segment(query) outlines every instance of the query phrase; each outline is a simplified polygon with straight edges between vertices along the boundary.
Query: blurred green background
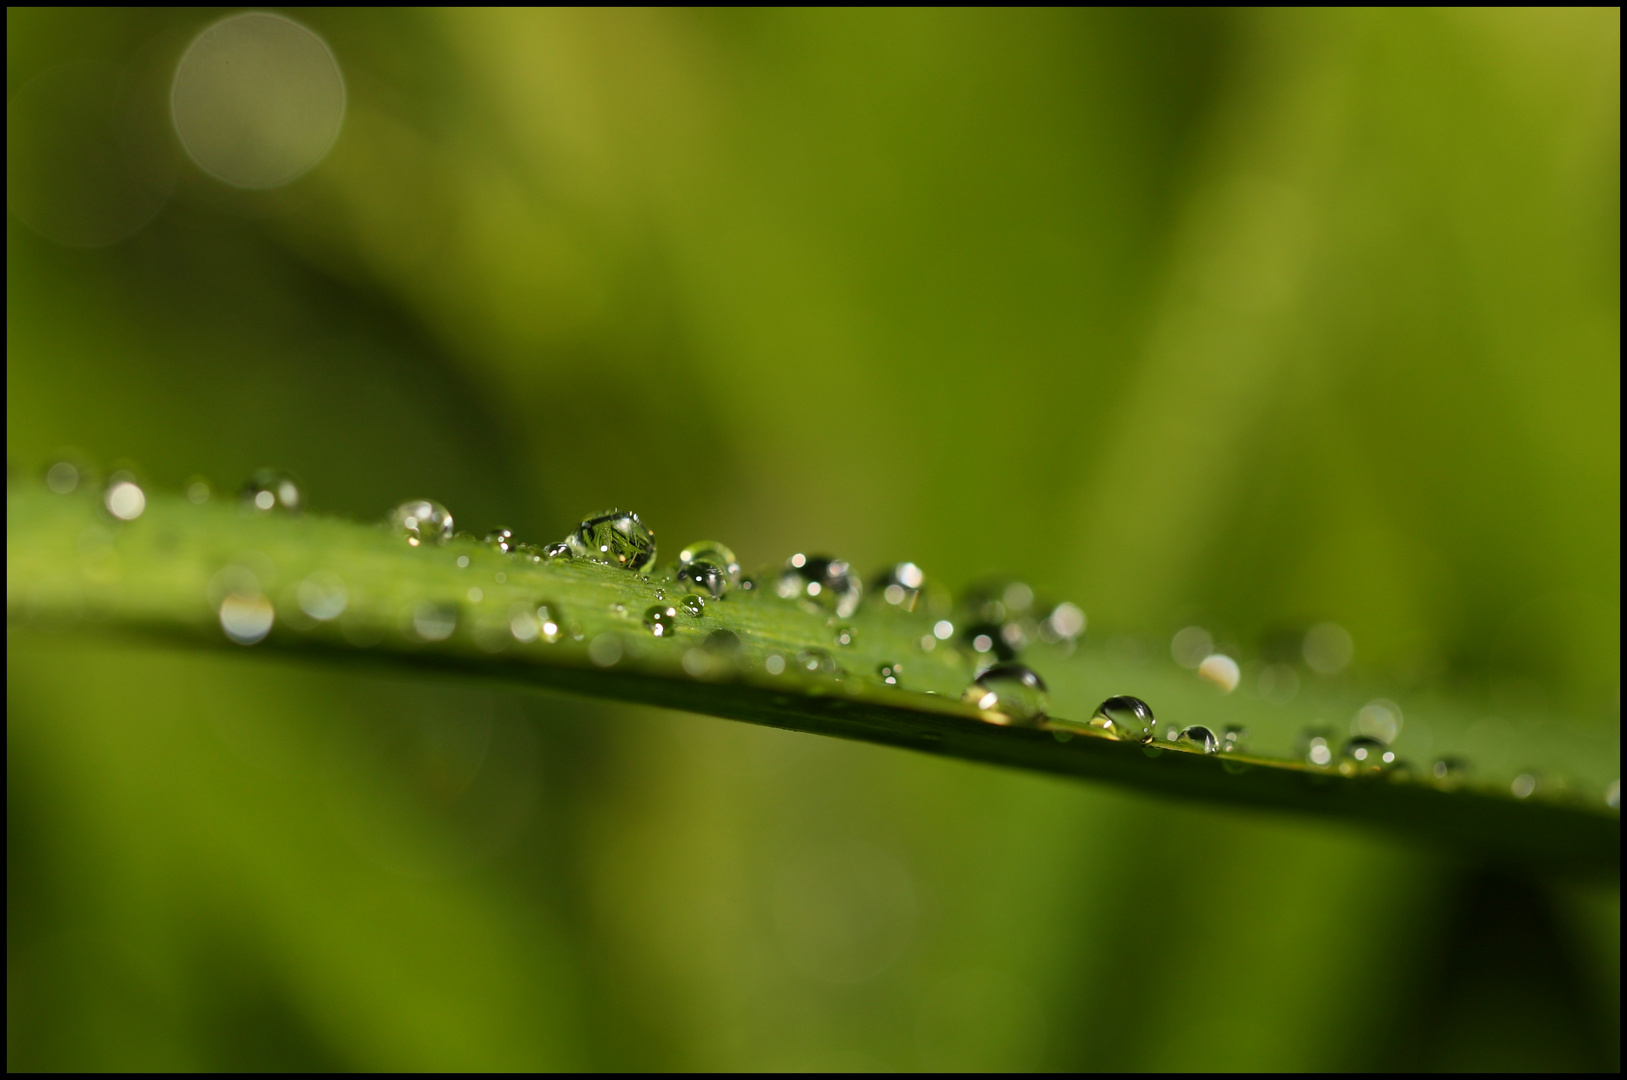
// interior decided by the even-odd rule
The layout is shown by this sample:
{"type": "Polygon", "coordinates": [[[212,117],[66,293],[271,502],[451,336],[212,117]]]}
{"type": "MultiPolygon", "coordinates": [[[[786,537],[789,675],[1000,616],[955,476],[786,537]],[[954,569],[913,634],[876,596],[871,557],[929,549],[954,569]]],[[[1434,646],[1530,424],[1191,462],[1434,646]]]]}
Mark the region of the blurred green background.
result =
{"type": "MultiPolygon", "coordinates": [[[[1359,675],[1380,687],[1442,689],[1490,715],[1620,729],[1620,12],[298,12],[329,45],[345,80],[343,128],[320,164],[283,187],[234,189],[191,161],[169,117],[171,81],[190,42],[224,12],[8,10],[7,456],[28,474],[66,447],[172,490],[200,472],[228,491],[261,464],[294,468],[317,509],[370,519],[409,495],[444,500],[464,527],[546,539],[611,503],[639,509],[667,549],[717,535],[753,565],[820,548],[869,566],[909,557],[952,586],[1002,570],[1086,608],[1092,649],[1138,642],[1155,653],[1194,621],[1256,656],[1283,630],[1330,618],[1351,630],[1359,675]]],[[[472,685],[11,633],[7,645],[7,1068],[1223,1069],[1619,1067],[1619,889],[1525,880],[1333,825],[1219,810],[705,718],[472,685]]]]}

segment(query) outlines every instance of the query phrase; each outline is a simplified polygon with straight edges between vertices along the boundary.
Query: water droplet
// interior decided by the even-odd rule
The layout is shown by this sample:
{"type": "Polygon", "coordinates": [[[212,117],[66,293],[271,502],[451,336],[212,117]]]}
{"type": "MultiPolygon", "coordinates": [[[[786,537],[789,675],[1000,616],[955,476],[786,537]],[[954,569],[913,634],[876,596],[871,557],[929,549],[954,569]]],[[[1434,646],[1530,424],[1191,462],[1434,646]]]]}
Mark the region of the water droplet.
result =
{"type": "Polygon", "coordinates": [[[560,541],[543,546],[540,550],[541,556],[550,559],[556,559],[566,557],[571,554],[571,547],[566,541],[560,541]]]}
{"type": "Polygon", "coordinates": [[[114,517],[124,521],[133,521],[142,515],[146,506],[146,496],[131,474],[124,472],[115,472],[110,478],[104,494],[104,504],[109,513],[114,517]]]}
{"type": "Polygon", "coordinates": [[[677,626],[678,614],[674,607],[663,605],[657,605],[649,608],[644,614],[644,625],[655,637],[669,637],[673,635],[677,626]]]}
{"type": "Polygon", "coordinates": [[[1203,628],[1195,626],[1189,626],[1177,632],[1172,638],[1170,648],[1172,657],[1180,666],[1194,670],[1214,651],[1214,641],[1209,632],[1203,628]]]}
{"type": "Polygon", "coordinates": [[[1377,698],[1363,706],[1352,720],[1351,731],[1353,735],[1362,736],[1387,744],[1392,743],[1401,730],[1403,722],[1401,708],[1393,702],[1377,698]]]}
{"type": "Polygon", "coordinates": [[[810,648],[799,651],[796,655],[796,665],[798,669],[809,674],[824,675],[836,675],[838,667],[834,659],[827,651],[817,648],[810,648]]]}
{"type": "Polygon", "coordinates": [[[895,663],[884,663],[878,666],[877,674],[886,685],[898,685],[902,671],[902,665],[895,663]]]}
{"type": "Polygon", "coordinates": [[[484,540],[485,544],[505,554],[513,552],[518,544],[511,530],[504,528],[499,528],[488,533],[484,540]]]}
{"type": "Polygon", "coordinates": [[[445,640],[450,637],[456,628],[458,619],[458,610],[455,604],[444,602],[426,602],[418,603],[413,611],[411,622],[413,632],[419,638],[427,642],[437,642],[445,640]]]}
{"type": "Polygon", "coordinates": [[[1234,659],[1223,654],[1212,654],[1201,661],[1197,670],[1199,676],[1216,687],[1224,694],[1229,694],[1235,690],[1240,681],[1241,675],[1240,668],[1234,659]]]}
{"type": "Polygon", "coordinates": [[[1213,754],[1219,752],[1219,740],[1209,728],[1201,725],[1191,725],[1181,730],[1173,741],[1179,746],[1209,754],[1213,754]]]}
{"type": "Polygon", "coordinates": [[[836,628],[834,639],[837,645],[843,647],[849,647],[853,644],[854,638],[854,632],[852,628],[844,625],[836,628]]]}
{"type": "Polygon", "coordinates": [[[1523,799],[1528,797],[1536,790],[1537,782],[1535,775],[1526,773],[1518,776],[1511,782],[1511,792],[1517,798],[1523,799]]]}
{"type": "Polygon", "coordinates": [[[623,656],[624,646],[619,636],[613,632],[605,632],[596,636],[590,644],[588,649],[590,659],[596,666],[608,668],[618,663],[623,656]]]}
{"type": "MultiPolygon", "coordinates": [[[[563,628],[563,616],[556,606],[544,603],[538,606],[535,612],[538,624],[539,636],[546,642],[551,644],[558,641],[564,632],[563,628]]],[[[579,627],[572,627],[572,636],[577,640],[581,640],[582,633],[579,627]]]]}
{"type": "Polygon", "coordinates": [[[45,483],[52,492],[59,494],[69,494],[78,487],[83,477],[81,466],[69,460],[60,460],[50,464],[45,473],[45,483]]]}
{"type": "Polygon", "coordinates": [[[1312,670],[1324,675],[1336,674],[1348,665],[1353,655],[1353,642],[1350,634],[1342,627],[1329,621],[1313,627],[1306,633],[1302,647],[1302,653],[1307,664],[1312,670]]]}
{"type": "Polygon", "coordinates": [[[737,654],[743,646],[739,636],[733,631],[725,628],[721,628],[711,632],[704,641],[703,647],[712,653],[727,654],[737,654]]]}
{"type": "Polygon", "coordinates": [[[704,589],[715,599],[740,584],[740,568],[732,550],[717,541],[698,541],[685,547],[679,554],[678,580],[682,583],[704,589]]]}
{"type": "Polygon", "coordinates": [[[304,506],[304,493],[297,479],[285,470],[262,468],[254,472],[241,489],[240,496],[243,504],[258,513],[280,512],[291,513],[299,512],[304,506]]]}
{"type": "Polygon", "coordinates": [[[1087,626],[1087,619],[1083,610],[1073,603],[1065,601],[1054,606],[1040,623],[1040,635],[1046,642],[1073,645],[1084,633],[1087,626]]]}
{"type": "Polygon", "coordinates": [[[410,545],[432,544],[437,545],[443,544],[452,536],[454,525],[451,513],[443,506],[430,500],[416,499],[404,502],[394,509],[389,518],[389,524],[398,535],[404,536],[410,545]]]}
{"type": "Polygon", "coordinates": [[[1011,724],[1030,725],[1042,720],[1049,708],[1048,691],[1043,679],[1028,667],[1015,663],[996,664],[978,675],[963,695],[963,699],[983,711],[1003,714],[1011,724]]]}
{"type": "Polygon", "coordinates": [[[1339,772],[1347,776],[1371,775],[1383,772],[1396,763],[1396,754],[1381,740],[1364,735],[1351,738],[1343,747],[1340,754],[1339,772]]]}
{"type": "Polygon", "coordinates": [[[1436,781],[1449,786],[1454,786],[1466,779],[1470,771],[1469,763],[1465,759],[1457,757],[1442,757],[1431,764],[1429,773],[1436,781]]]}
{"type": "Polygon", "coordinates": [[[343,613],[348,603],[348,592],[343,581],[338,575],[328,572],[316,572],[301,581],[296,591],[296,597],[301,610],[310,617],[318,621],[331,621],[343,613]]]}
{"type": "Polygon", "coordinates": [[[208,503],[213,494],[211,486],[206,479],[200,476],[195,476],[188,479],[184,485],[185,494],[188,500],[195,505],[202,505],[208,503]]]}
{"type": "Polygon", "coordinates": [[[1248,728],[1240,725],[1229,725],[1224,728],[1221,743],[1221,753],[1237,753],[1245,749],[1250,734],[1248,728]]]}
{"type": "Polygon", "coordinates": [[[784,657],[778,654],[769,654],[764,661],[764,668],[771,675],[779,675],[784,672],[786,665],[784,657]]]}
{"type": "Polygon", "coordinates": [[[705,601],[701,596],[694,594],[687,594],[678,602],[684,611],[692,617],[699,617],[705,612],[705,601]]]}
{"type": "Polygon", "coordinates": [[[912,562],[901,562],[891,567],[878,577],[873,586],[874,590],[890,605],[913,611],[917,605],[925,580],[924,574],[920,567],[912,562]]]}
{"type": "Polygon", "coordinates": [[[654,560],[657,548],[654,533],[640,519],[636,512],[613,509],[584,519],[564,541],[571,553],[579,557],[633,571],[640,571],[654,560]]]}
{"type": "Polygon", "coordinates": [[[852,572],[847,561],[823,556],[806,556],[799,553],[789,558],[778,580],[776,588],[779,595],[784,598],[808,597],[833,610],[842,618],[850,617],[858,608],[863,592],[858,576],[852,572]]]}
{"type": "Polygon", "coordinates": [[[1299,741],[1299,749],[1302,757],[1307,764],[1319,768],[1327,768],[1332,765],[1334,755],[1332,730],[1324,728],[1313,728],[1305,730],[1299,741]]]}
{"type": "Polygon", "coordinates": [[[1106,699],[1098,706],[1088,724],[1117,740],[1139,743],[1149,742],[1153,738],[1155,729],[1155,717],[1150,707],[1143,701],[1132,696],[1122,695],[1106,699]]]}

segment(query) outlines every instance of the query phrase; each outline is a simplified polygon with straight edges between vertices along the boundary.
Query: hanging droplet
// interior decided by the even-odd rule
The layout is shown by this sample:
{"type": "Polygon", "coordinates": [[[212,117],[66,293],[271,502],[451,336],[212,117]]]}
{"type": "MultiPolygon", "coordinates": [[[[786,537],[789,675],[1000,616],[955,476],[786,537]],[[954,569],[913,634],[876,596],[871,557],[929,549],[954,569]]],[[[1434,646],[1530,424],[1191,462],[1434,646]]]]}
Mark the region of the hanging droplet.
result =
{"type": "Polygon", "coordinates": [[[575,556],[633,571],[639,571],[652,563],[657,552],[654,532],[646,526],[634,511],[609,510],[583,520],[563,541],[575,556]]]}
{"type": "Polygon", "coordinates": [[[784,598],[808,597],[835,611],[838,616],[845,618],[852,616],[859,606],[863,591],[858,576],[852,573],[847,561],[823,556],[806,556],[799,553],[788,560],[777,581],[777,593],[784,598]]]}
{"type": "Polygon", "coordinates": [[[390,514],[389,523],[396,533],[405,537],[408,543],[413,546],[424,544],[442,545],[452,536],[454,525],[451,513],[443,506],[431,500],[416,499],[403,502],[390,514]]]}
{"type": "Polygon", "coordinates": [[[144,492],[131,474],[127,472],[114,472],[110,478],[103,496],[104,505],[112,516],[123,521],[132,521],[140,517],[145,511],[146,499],[144,492]]]}
{"type": "Polygon", "coordinates": [[[672,637],[677,628],[678,616],[676,608],[665,605],[657,605],[649,608],[644,615],[644,625],[656,637],[672,637]]]}
{"type": "Polygon", "coordinates": [[[843,647],[849,647],[853,644],[854,638],[854,632],[852,627],[843,625],[836,628],[834,639],[837,645],[843,647]]]}
{"type": "Polygon", "coordinates": [[[261,468],[253,473],[241,489],[240,497],[243,504],[258,513],[296,513],[304,508],[304,493],[296,477],[287,471],[273,468],[261,468]]]}
{"type": "Polygon", "coordinates": [[[1177,735],[1174,741],[1176,745],[1207,754],[1213,754],[1219,752],[1219,741],[1211,729],[1201,725],[1192,725],[1182,729],[1177,735]]]}
{"type": "Polygon", "coordinates": [[[1449,786],[1454,786],[1467,778],[1470,771],[1469,763],[1463,758],[1449,756],[1438,759],[1432,763],[1429,769],[1429,774],[1436,782],[1449,786]]]}
{"type": "Polygon", "coordinates": [[[925,580],[924,572],[914,562],[901,562],[891,567],[878,577],[872,588],[889,604],[910,612],[914,610],[920,597],[925,580]]]}
{"type": "Polygon", "coordinates": [[[1120,695],[1105,700],[1098,706],[1088,724],[1117,740],[1145,744],[1153,739],[1155,728],[1155,717],[1150,707],[1143,701],[1132,696],[1120,695]]]}
{"type": "Polygon", "coordinates": [[[1009,723],[1017,725],[1031,725],[1044,718],[1049,708],[1048,690],[1042,678],[1035,672],[1022,664],[1005,663],[992,666],[978,676],[963,694],[963,700],[984,711],[1003,714],[1009,723]]]}
{"type": "Polygon", "coordinates": [[[705,612],[705,601],[701,596],[694,594],[687,594],[678,602],[684,611],[692,617],[699,617],[705,612]]]}
{"type": "Polygon", "coordinates": [[[1371,775],[1381,773],[1395,764],[1396,755],[1383,741],[1367,736],[1358,736],[1349,740],[1342,749],[1338,768],[1341,774],[1348,776],[1371,775]]]}
{"type": "Polygon", "coordinates": [[[488,533],[484,540],[485,544],[505,554],[514,552],[517,546],[517,542],[511,530],[504,528],[498,528],[488,533]]]}
{"type": "Polygon", "coordinates": [[[715,599],[740,584],[740,567],[731,549],[716,541],[699,541],[685,547],[679,554],[678,581],[705,590],[715,599]]]}
{"type": "Polygon", "coordinates": [[[878,666],[877,673],[882,682],[888,685],[898,685],[901,675],[902,665],[895,663],[884,663],[878,666]]]}

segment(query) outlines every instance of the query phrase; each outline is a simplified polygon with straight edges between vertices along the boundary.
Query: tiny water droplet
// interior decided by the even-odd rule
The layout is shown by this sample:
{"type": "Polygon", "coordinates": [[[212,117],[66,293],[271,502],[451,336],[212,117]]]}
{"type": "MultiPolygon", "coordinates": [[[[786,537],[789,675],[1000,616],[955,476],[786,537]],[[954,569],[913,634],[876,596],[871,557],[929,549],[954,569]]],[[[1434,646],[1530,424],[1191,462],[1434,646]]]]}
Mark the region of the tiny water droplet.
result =
{"type": "Polygon", "coordinates": [[[330,621],[342,615],[348,604],[348,592],[342,579],[337,575],[330,572],[316,572],[301,581],[296,591],[296,597],[302,611],[311,618],[320,621],[330,621]]]}
{"type": "Polygon", "coordinates": [[[653,590],[654,597],[659,601],[664,601],[666,598],[666,594],[664,589],[658,587],[653,590]]]}
{"type": "Polygon", "coordinates": [[[1219,741],[1211,729],[1201,725],[1192,725],[1180,730],[1174,741],[1177,745],[1207,754],[1213,754],[1219,752],[1219,741]]]}
{"type": "Polygon", "coordinates": [[[584,519],[564,540],[570,552],[579,557],[637,572],[651,564],[656,555],[656,541],[653,531],[641,521],[636,512],[613,509],[584,519]]]}
{"type": "Polygon", "coordinates": [[[1438,759],[1430,765],[1429,775],[1438,782],[1449,786],[1459,784],[1468,777],[1470,770],[1469,762],[1463,758],[1447,756],[1438,759]]]}
{"type": "Polygon", "coordinates": [[[808,597],[833,610],[842,618],[850,617],[858,608],[863,592],[858,576],[852,572],[847,561],[823,556],[806,556],[799,553],[788,560],[777,582],[776,590],[782,598],[808,597]]]}
{"type": "Polygon", "coordinates": [[[1118,740],[1137,743],[1147,743],[1153,738],[1155,729],[1155,717],[1149,705],[1134,696],[1120,695],[1105,699],[1097,708],[1089,721],[1089,725],[1118,740]]]}
{"type": "Polygon", "coordinates": [[[485,544],[505,554],[514,552],[517,542],[511,530],[504,528],[498,528],[488,533],[484,540],[485,544]]]}
{"type": "Polygon", "coordinates": [[[824,675],[836,675],[838,667],[834,659],[826,650],[817,648],[807,648],[799,651],[796,656],[796,665],[798,669],[809,674],[824,675]]]}
{"type": "Polygon", "coordinates": [[[110,478],[104,494],[104,505],[112,516],[123,521],[133,521],[142,515],[146,507],[146,498],[142,489],[131,474],[124,472],[115,472],[110,478]]]}
{"type": "Polygon", "coordinates": [[[715,598],[740,585],[740,567],[731,549],[717,541],[698,541],[685,547],[679,554],[677,577],[680,583],[703,589],[715,598]]]}
{"type": "Polygon", "coordinates": [[[895,663],[884,663],[878,666],[877,674],[886,685],[898,685],[902,671],[902,665],[895,663]]]}
{"type": "Polygon", "coordinates": [[[1312,727],[1304,730],[1297,741],[1296,745],[1303,760],[1308,764],[1317,768],[1327,768],[1332,766],[1334,757],[1334,734],[1331,729],[1323,727],[1312,727]]]}
{"type": "Polygon", "coordinates": [[[409,545],[416,546],[423,544],[442,545],[453,535],[454,525],[452,515],[445,507],[431,500],[415,499],[404,502],[394,509],[389,518],[389,524],[398,535],[405,537],[409,545]]]}
{"type": "Polygon", "coordinates": [[[673,635],[676,629],[678,617],[677,611],[674,607],[663,605],[657,605],[649,608],[644,615],[644,625],[655,637],[668,637],[673,635]]]}
{"type": "Polygon", "coordinates": [[[888,604],[911,612],[916,608],[926,578],[920,567],[912,562],[900,562],[889,568],[876,579],[873,588],[888,604]]]}
{"type": "Polygon", "coordinates": [[[963,700],[984,711],[1000,713],[1007,717],[1010,724],[1031,725],[1044,718],[1049,708],[1048,690],[1042,678],[1030,668],[1018,663],[995,664],[978,675],[963,694],[963,700]]]}
{"type": "Polygon", "coordinates": [[[282,512],[287,513],[296,513],[303,509],[304,503],[303,489],[294,475],[282,469],[263,468],[255,471],[242,487],[240,497],[244,505],[258,513],[282,512]]]}
{"type": "Polygon", "coordinates": [[[1236,660],[1229,656],[1216,653],[1203,659],[1197,669],[1198,676],[1228,695],[1235,690],[1240,682],[1241,672],[1236,660]]]}
{"type": "Polygon", "coordinates": [[[844,647],[849,647],[853,644],[854,638],[854,632],[852,628],[844,625],[836,628],[834,638],[836,645],[844,647]]]}
{"type": "Polygon", "coordinates": [[[687,594],[678,602],[684,611],[692,617],[699,617],[705,612],[705,600],[697,594],[687,594]]]}
{"type": "Polygon", "coordinates": [[[1221,752],[1226,753],[1232,753],[1241,752],[1246,746],[1250,734],[1248,728],[1240,725],[1228,725],[1223,729],[1221,752]]]}
{"type": "Polygon", "coordinates": [[[445,640],[450,637],[456,628],[458,619],[458,610],[455,604],[443,602],[426,602],[418,603],[413,611],[411,623],[414,635],[427,642],[437,642],[445,640]]]}
{"type": "Polygon", "coordinates": [[[704,641],[703,647],[713,653],[736,655],[742,647],[741,638],[733,631],[725,628],[721,628],[711,632],[704,641]]]}
{"type": "Polygon", "coordinates": [[[1385,743],[1378,739],[1363,735],[1351,738],[1340,751],[1339,772],[1347,776],[1373,775],[1386,771],[1396,763],[1396,755],[1385,743]]]}
{"type": "Polygon", "coordinates": [[[547,559],[556,559],[569,556],[571,552],[571,546],[564,540],[543,546],[540,554],[547,559]]]}
{"type": "Polygon", "coordinates": [[[620,616],[625,615],[627,610],[625,605],[619,602],[612,602],[609,606],[610,613],[620,616]]]}

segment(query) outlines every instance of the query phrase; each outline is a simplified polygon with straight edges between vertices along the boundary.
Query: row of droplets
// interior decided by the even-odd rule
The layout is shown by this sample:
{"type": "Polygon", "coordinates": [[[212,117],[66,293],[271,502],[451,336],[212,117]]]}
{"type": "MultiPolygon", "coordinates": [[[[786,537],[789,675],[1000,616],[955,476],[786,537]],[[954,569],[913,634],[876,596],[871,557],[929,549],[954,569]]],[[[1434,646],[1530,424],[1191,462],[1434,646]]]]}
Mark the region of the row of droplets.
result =
{"type": "MultiPolygon", "coordinates": [[[[1141,744],[1156,753],[1156,721],[1150,707],[1138,698],[1119,694],[1104,701],[1085,724],[1048,717],[1048,692],[1042,677],[1013,658],[1035,638],[1072,647],[1086,628],[1084,612],[1066,601],[1036,616],[1033,591],[1021,582],[1001,581],[974,587],[963,602],[962,644],[983,662],[962,699],[1009,725],[1050,727],[1060,735],[1081,727],[1115,740],[1141,744]]],[[[533,560],[579,558],[639,573],[655,563],[655,534],[634,511],[612,510],[585,518],[562,541],[540,547],[519,542],[509,529],[493,529],[484,542],[499,551],[533,560]]],[[[1327,729],[1308,729],[1299,740],[1305,764],[1349,776],[1413,776],[1413,769],[1388,745],[1399,729],[1399,709],[1374,701],[1357,714],[1356,733],[1335,750],[1327,729]]],[[[727,545],[703,540],[680,551],[675,577],[694,592],[647,609],[642,622],[654,637],[671,636],[677,627],[680,611],[697,618],[704,612],[706,595],[716,600],[734,589],[756,590],[727,545]]],[[[844,559],[796,554],[786,561],[773,590],[782,598],[815,602],[845,619],[857,612],[865,588],[844,559]]],[[[219,583],[222,576],[253,577],[241,568],[229,567],[212,583],[223,628],[232,640],[251,645],[267,636],[275,616],[272,606],[251,580],[219,583]]],[[[886,570],[872,586],[886,604],[905,610],[949,615],[947,595],[932,589],[917,564],[904,561],[886,570]]],[[[413,499],[397,506],[386,523],[413,546],[445,544],[456,536],[452,513],[434,500],[413,499]]],[[[284,470],[260,469],[240,489],[240,504],[254,513],[299,513],[306,499],[298,479],[284,470]]],[[[1167,729],[1164,743],[1200,754],[1235,754],[1246,746],[1247,729],[1229,726],[1219,735],[1204,725],[1167,729]]],[[[346,590],[334,574],[316,574],[300,583],[297,593],[300,610],[316,621],[334,620],[346,609],[346,590]]],[[[132,472],[117,469],[102,486],[102,505],[113,518],[131,522],[145,513],[146,494],[132,472]]],[[[553,642],[568,634],[555,609],[545,603],[535,611],[515,609],[507,629],[516,640],[553,642]]],[[[697,675],[741,649],[734,632],[718,628],[686,656],[685,669],[697,675]]],[[[412,613],[415,635],[429,642],[449,637],[458,622],[454,605],[420,604],[412,613]]],[[[797,651],[792,661],[773,653],[764,668],[776,676],[788,669],[827,675],[841,672],[828,651],[814,648],[797,651]]],[[[44,478],[49,489],[65,495],[94,480],[94,472],[76,461],[61,460],[48,467],[44,478]]],[[[1462,758],[1443,757],[1431,763],[1424,775],[1447,785],[1461,782],[1470,772],[1462,758]]],[[[621,659],[621,645],[602,634],[589,648],[594,661],[605,667],[621,659]]],[[[939,617],[919,644],[926,651],[956,636],[954,623],[939,617]]],[[[1512,793],[1521,799],[1554,782],[1534,773],[1522,773],[1511,782],[1512,793]]],[[[207,502],[213,494],[206,481],[196,477],[185,486],[193,503],[207,502]]],[[[886,686],[900,683],[902,663],[879,664],[876,676],[886,686]]],[[[1619,781],[1610,782],[1606,803],[1619,807],[1619,781]]],[[[851,645],[852,629],[837,627],[836,644],[851,645]]],[[[1341,663],[1349,661],[1348,635],[1343,635],[1341,663]]],[[[1336,637],[1333,626],[1312,632],[1336,637]]],[[[470,601],[479,602],[478,587],[470,589],[470,601]]]]}

